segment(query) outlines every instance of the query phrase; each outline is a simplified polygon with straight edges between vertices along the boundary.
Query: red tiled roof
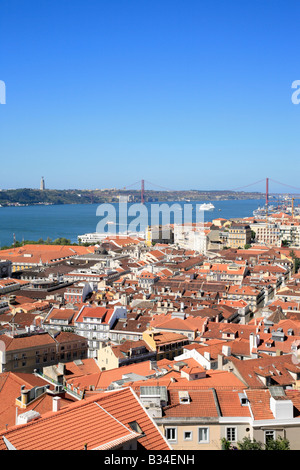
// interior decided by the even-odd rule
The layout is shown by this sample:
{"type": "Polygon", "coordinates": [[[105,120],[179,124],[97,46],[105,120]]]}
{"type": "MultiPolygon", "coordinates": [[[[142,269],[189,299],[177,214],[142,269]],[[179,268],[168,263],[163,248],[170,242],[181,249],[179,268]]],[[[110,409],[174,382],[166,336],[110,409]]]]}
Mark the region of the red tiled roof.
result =
{"type": "Polygon", "coordinates": [[[236,416],[240,417],[244,416],[250,418],[251,414],[248,406],[242,406],[240,400],[238,392],[234,391],[220,390],[217,393],[218,400],[221,411],[223,417],[227,417],[231,416],[232,417],[236,416]]]}
{"type": "Polygon", "coordinates": [[[114,310],[115,309],[109,309],[105,307],[91,307],[87,306],[83,308],[78,316],[75,320],[77,322],[82,322],[85,318],[89,317],[90,318],[101,318],[102,322],[103,323],[107,323],[114,310]]]}
{"type": "MultiPolygon", "coordinates": [[[[23,373],[4,372],[0,374],[0,429],[3,429],[7,426],[11,426],[15,425],[16,415],[16,398],[20,397],[21,393],[21,386],[24,385],[28,389],[48,385],[48,382],[39,377],[37,377],[33,374],[23,373]]],[[[26,409],[18,408],[18,414],[28,411],[33,409],[41,414],[48,412],[52,409],[52,396],[45,393],[31,403],[27,405],[26,409]]],[[[61,403],[61,407],[66,406],[66,404],[73,400],[71,396],[69,399],[62,398],[61,403]]]]}
{"type": "MultiPolygon", "coordinates": [[[[155,424],[149,417],[130,388],[103,393],[75,403],[64,409],[57,412],[52,412],[27,424],[13,427],[1,433],[17,450],[83,450],[86,444],[87,450],[96,449],[113,449],[116,445],[141,436],[130,429],[129,422],[136,421],[144,434],[139,439],[139,445],[146,450],[169,450],[169,446],[155,424]]],[[[0,450],[7,450],[3,439],[0,439],[0,450]]]]}
{"type": "Polygon", "coordinates": [[[47,333],[33,335],[22,337],[11,337],[5,334],[1,336],[1,341],[3,341],[5,345],[7,351],[21,350],[33,347],[42,346],[46,345],[51,344],[55,345],[56,344],[55,340],[51,336],[51,335],[47,333]]]}
{"type": "Polygon", "coordinates": [[[274,415],[270,409],[270,393],[268,389],[262,390],[246,390],[247,398],[249,399],[254,419],[257,420],[274,419],[274,415]]]}
{"type": "Polygon", "coordinates": [[[65,245],[31,245],[29,244],[22,247],[11,248],[1,251],[1,259],[9,260],[15,263],[22,263],[37,264],[41,262],[51,264],[59,260],[94,252],[94,247],[71,246],[65,245]]]}
{"type": "Polygon", "coordinates": [[[182,417],[186,418],[193,417],[200,417],[218,418],[218,411],[213,392],[211,389],[203,390],[198,390],[188,390],[190,401],[189,403],[181,404],[179,395],[180,391],[176,390],[169,390],[169,395],[170,405],[164,408],[164,414],[166,418],[175,417],[182,417]]]}

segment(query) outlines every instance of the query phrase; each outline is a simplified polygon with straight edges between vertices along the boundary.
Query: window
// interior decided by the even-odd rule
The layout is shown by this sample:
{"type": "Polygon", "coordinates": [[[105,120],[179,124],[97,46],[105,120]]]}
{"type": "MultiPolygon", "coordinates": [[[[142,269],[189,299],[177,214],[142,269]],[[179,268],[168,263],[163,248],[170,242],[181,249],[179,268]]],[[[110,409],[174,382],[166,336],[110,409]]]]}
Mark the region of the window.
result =
{"type": "Polygon", "coordinates": [[[192,439],[192,431],[184,431],[184,440],[186,440],[191,441],[192,439]]]}
{"type": "Polygon", "coordinates": [[[177,428],[166,428],[165,431],[165,435],[167,440],[172,442],[177,441],[177,428]]]}
{"type": "Polygon", "coordinates": [[[199,443],[208,443],[209,441],[209,428],[205,427],[202,427],[198,429],[198,439],[199,443]]]}
{"type": "Polygon", "coordinates": [[[235,442],[236,440],[236,428],[234,427],[227,427],[226,430],[226,439],[231,442],[235,442]]]}
{"type": "Polygon", "coordinates": [[[265,444],[266,444],[271,440],[275,440],[275,431],[273,430],[269,430],[265,431],[265,444]]]}
{"type": "Polygon", "coordinates": [[[131,429],[136,432],[142,435],[145,435],[137,421],[133,421],[133,422],[128,423],[131,429]]]}
{"type": "Polygon", "coordinates": [[[190,399],[188,391],[180,391],[178,392],[179,396],[179,400],[180,404],[188,404],[190,403],[190,399]]]}

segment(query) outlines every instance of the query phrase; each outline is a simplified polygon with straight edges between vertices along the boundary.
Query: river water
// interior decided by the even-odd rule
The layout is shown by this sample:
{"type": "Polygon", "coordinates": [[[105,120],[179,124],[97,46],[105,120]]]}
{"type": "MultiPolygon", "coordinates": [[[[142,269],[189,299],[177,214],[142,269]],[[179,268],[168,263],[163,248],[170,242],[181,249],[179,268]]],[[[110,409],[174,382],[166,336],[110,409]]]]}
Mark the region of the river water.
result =
{"type": "MultiPolygon", "coordinates": [[[[87,233],[93,233],[101,230],[101,221],[107,220],[111,218],[116,224],[106,225],[109,231],[125,232],[124,226],[118,224],[119,220],[119,205],[77,204],[79,205],[52,205],[46,206],[42,205],[18,207],[0,207],[0,247],[13,244],[14,236],[17,241],[47,239],[47,237],[53,240],[59,237],[65,237],[73,242],[77,242],[77,236],[87,233]],[[105,212],[106,206],[112,209],[112,213],[116,213],[116,221],[111,214],[105,212]]],[[[204,220],[209,221],[221,217],[226,219],[252,216],[253,210],[265,204],[265,200],[229,200],[211,201],[216,209],[204,212],[204,220]]],[[[197,221],[198,208],[200,204],[208,201],[184,202],[173,202],[167,203],[170,208],[174,208],[174,213],[170,212],[171,216],[170,220],[171,224],[180,212],[180,207],[184,216],[184,222],[197,221]]],[[[138,210],[140,205],[127,204],[128,222],[136,220],[138,216],[142,222],[139,226],[151,224],[151,210],[155,206],[161,208],[163,203],[146,203],[142,214],[138,210]],[[134,212],[130,217],[130,210],[134,212]]]]}

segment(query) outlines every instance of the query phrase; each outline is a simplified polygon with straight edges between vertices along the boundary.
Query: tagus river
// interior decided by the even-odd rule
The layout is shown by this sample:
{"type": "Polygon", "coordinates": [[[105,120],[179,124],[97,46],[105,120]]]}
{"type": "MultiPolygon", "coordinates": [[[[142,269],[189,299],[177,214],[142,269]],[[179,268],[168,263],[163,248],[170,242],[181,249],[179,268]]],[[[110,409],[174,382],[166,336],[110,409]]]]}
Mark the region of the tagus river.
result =
{"type": "MultiPolygon", "coordinates": [[[[103,206],[102,211],[98,204],[80,204],[76,205],[51,205],[47,206],[41,205],[17,207],[0,207],[0,247],[13,244],[14,236],[17,241],[47,239],[48,237],[53,240],[60,237],[64,237],[71,240],[71,242],[77,242],[78,235],[97,232],[99,227],[99,223],[104,217],[103,206]]],[[[211,201],[215,207],[212,211],[205,211],[204,216],[204,221],[211,221],[216,218],[234,218],[252,216],[253,210],[265,204],[265,200],[251,200],[233,200],[211,201]]],[[[161,203],[145,203],[145,209],[142,222],[146,225],[151,224],[151,206],[155,204],[160,207],[165,204],[171,207],[181,207],[185,217],[184,222],[196,221],[196,213],[199,205],[206,201],[182,202],[173,201],[175,202],[161,203]],[[187,211],[184,209],[189,206],[193,206],[193,211],[187,211]],[[193,220],[187,220],[188,217],[193,220]]],[[[124,227],[118,225],[119,206],[117,203],[112,205],[117,216],[116,232],[124,232],[124,227]]],[[[174,222],[175,211],[170,213],[170,223],[174,222]]],[[[138,214],[132,216],[128,216],[128,223],[137,218],[138,214]]],[[[128,203],[128,212],[133,204],[128,203]]]]}

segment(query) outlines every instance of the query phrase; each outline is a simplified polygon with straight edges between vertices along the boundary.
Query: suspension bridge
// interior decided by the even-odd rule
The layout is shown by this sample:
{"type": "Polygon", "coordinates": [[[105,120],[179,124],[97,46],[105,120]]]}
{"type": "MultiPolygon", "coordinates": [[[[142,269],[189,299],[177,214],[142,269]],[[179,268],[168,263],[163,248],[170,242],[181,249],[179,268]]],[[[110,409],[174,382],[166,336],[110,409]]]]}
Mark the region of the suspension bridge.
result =
{"type": "MultiPolygon", "coordinates": [[[[265,195],[266,206],[267,208],[269,204],[270,192],[270,184],[272,183],[278,186],[286,188],[287,189],[286,193],[295,195],[295,191],[300,193],[300,187],[296,187],[285,183],[279,182],[271,178],[267,177],[255,182],[246,184],[237,188],[229,189],[224,190],[224,192],[240,192],[245,190],[251,187],[260,185],[261,190],[256,192],[260,192],[265,195]]],[[[146,187],[150,190],[158,190],[165,191],[178,192],[179,190],[169,188],[158,185],[142,179],[134,183],[120,189],[128,191],[133,188],[140,190],[140,200],[142,204],[145,202],[145,193],[146,187]]],[[[278,190],[276,193],[274,190],[273,194],[278,194],[278,190]]]]}

